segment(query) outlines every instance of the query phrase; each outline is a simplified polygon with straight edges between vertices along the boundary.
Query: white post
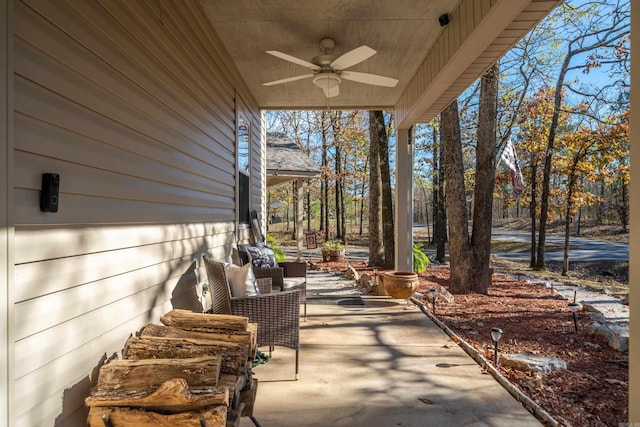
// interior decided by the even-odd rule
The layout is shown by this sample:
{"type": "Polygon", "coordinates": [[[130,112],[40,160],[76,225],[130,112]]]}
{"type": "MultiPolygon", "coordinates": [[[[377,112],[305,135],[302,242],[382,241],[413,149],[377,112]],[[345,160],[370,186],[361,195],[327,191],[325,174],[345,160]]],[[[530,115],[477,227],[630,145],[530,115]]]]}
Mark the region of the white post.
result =
{"type": "Polygon", "coordinates": [[[297,260],[300,261],[303,259],[303,222],[303,179],[297,179],[297,207],[296,205],[297,213],[296,235],[297,243],[297,260]]]}
{"type": "Polygon", "coordinates": [[[413,271],[412,248],[413,242],[413,146],[410,135],[410,129],[397,129],[396,134],[396,160],[395,193],[396,200],[395,207],[395,269],[398,271],[413,271]]]}
{"type": "Polygon", "coordinates": [[[640,424],[640,287],[640,261],[640,241],[638,237],[640,222],[640,175],[638,167],[640,156],[640,114],[639,110],[640,102],[640,54],[637,49],[640,44],[640,5],[635,1],[631,8],[631,44],[634,50],[631,59],[631,102],[635,108],[630,109],[631,117],[631,139],[630,148],[631,164],[635,166],[631,173],[629,226],[630,230],[629,247],[629,269],[630,325],[630,340],[629,387],[628,391],[629,399],[629,425],[640,424]]]}
{"type": "MultiPolygon", "coordinates": [[[[0,297],[0,342],[2,346],[0,353],[0,425],[12,425],[15,419],[14,408],[14,386],[15,382],[14,353],[15,348],[13,337],[14,333],[13,318],[15,311],[13,301],[14,285],[14,218],[15,206],[13,197],[14,179],[14,168],[13,113],[14,109],[13,84],[13,66],[14,60],[13,49],[14,21],[18,19],[14,9],[14,1],[4,1],[0,6],[0,191],[0,283],[4,283],[0,297]]],[[[32,203],[29,208],[37,210],[37,204],[32,203]]]]}

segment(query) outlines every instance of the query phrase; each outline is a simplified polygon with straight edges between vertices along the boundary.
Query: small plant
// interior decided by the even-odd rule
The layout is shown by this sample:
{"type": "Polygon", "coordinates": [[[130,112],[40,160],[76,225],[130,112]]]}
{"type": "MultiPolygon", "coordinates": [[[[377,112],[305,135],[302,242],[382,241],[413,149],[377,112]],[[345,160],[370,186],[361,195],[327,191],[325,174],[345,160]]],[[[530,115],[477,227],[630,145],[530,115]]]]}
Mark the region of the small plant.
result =
{"type": "Polygon", "coordinates": [[[323,243],[322,248],[323,251],[338,251],[343,250],[345,249],[344,245],[341,241],[337,240],[330,240],[323,243]]]}
{"type": "Polygon", "coordinates": [[[271,235],[267,235],[266,238],[266,242],[271,248],[273,250],[276,261],[278,263],[285,261],[285,255],[284,251],[280,248],[280,243],[275,237],[271,235]]]}
{"type": "Polygon", "coordinates": [[[429,258],[423,251],[423,245],[414,243],[413,246],[413,268],[414,272],[419,273],[423,273],[426,269],[430,262],[429,258]]]}

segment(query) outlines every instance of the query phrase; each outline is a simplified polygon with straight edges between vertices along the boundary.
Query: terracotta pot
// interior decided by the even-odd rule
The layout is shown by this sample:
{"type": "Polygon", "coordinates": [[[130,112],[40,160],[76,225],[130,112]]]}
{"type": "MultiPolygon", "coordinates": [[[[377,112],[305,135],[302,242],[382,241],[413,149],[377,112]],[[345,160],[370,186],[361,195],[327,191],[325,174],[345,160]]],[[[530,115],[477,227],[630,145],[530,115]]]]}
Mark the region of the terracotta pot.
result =
{"type": "Polygon", "coordinates": [[[394,298],[402,298],[402,299],[411,297],[416,291],[419,283],[418,276],[416,273],[403,271],[395,271],[391,272],[384,273],[384,289],[388,295],[394,298]]]}

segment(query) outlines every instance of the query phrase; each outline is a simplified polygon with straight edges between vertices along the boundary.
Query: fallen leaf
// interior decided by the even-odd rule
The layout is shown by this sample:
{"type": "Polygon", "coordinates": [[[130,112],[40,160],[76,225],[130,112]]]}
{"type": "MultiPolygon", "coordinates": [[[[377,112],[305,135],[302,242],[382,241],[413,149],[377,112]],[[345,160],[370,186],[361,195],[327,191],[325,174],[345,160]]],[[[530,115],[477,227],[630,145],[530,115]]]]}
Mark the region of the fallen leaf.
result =
{"type": "Polygon", "coordinates": [[[417,399],[426,404],[431,404],[435,403],[431,400],[426,398],[419,398],[417,399]]]}

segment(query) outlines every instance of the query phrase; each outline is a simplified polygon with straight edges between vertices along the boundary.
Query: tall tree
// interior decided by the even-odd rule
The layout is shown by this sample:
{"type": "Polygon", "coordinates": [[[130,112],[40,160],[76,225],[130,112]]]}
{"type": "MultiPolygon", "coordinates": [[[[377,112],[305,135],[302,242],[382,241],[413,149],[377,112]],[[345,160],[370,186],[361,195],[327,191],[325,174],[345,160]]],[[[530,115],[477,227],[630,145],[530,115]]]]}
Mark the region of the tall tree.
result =
{"type": "Polygon", "coordinates": [[[447,239],[447,218],[445,198],[445,173],[444,150],[443,143],[437,141],[438,135],[436,124],[434,122],[433,129],[433,216],[434,230],[433,237],[436,248],[436,260],[441,263],[445,263],[445,247],[447,239]]]}
{"type": "Polygon", "coordinates": [[[381,189],[382,185],[380,169],[380,155],[379,151],[380,145],[378,141],[378,121],[373,111],[369,111],[369,125],[370,137],[369,160],[369,260],[369,264],[373,266],[382,266],[384,262],[382,250],[382,245],[383,241],[381,220],[382,218],[382,202],[381,189]]]}
{"type": "Polygon", "coordinates": [[[450,289],[452,293],[464,293],[475,292],[487,294],[490,279],[489,272],[493,191],[495,178],[496,120],[498,68],[495,64],[482,77],[481,81],[477,148],[476,157],[473,222],[473,229],[470,239],[466,208],[465,171],[462,153],[462,145],[457,100],[451,103],[441,114],[441,130],[445,153],[446,201],[449,229],[450,275],[450,289]]]}
{"type": "Polygon", "coordinates": [[[346,237],[343,232],[343,224],[344,216],[342,190],[342,148],[341,125],[341,111],[332,110],[331,115],[331,124],[333,141],[334,155],[334,185],[336,232],[336,238],[345,241],[346,237]]]}
{"type": "Polygon", "coordinates": [[[321,158],[322,169],[321,192],[321,208],[320,217],[321,221],[319,230],[324,231],[324,240],[328,241],[330,237],[329,223],[328,182],[329,171],[328,160],[328,139],[326,121],[327,123],[327,115],[324,109],[321,113],[321,123],[320,127],[321,131],[322,151],[321,158]]]}
{"type": "Polygon", "coordinates": [[[446,183],[445,182],[446,206],[449,228],[449,242],[450,276],[449,289],[453,294],[468,293],[473,282],[473,272],[471,260],[473,256],[473,251],[469,240],[464,178],[464,165],[462,155],[462,146],[457,98],[442,111],[440,116],[441,130],[441,141],[443,145],[446,183]]]}
{"type": "Polygon", "coordinates": [[[391,176],[389,160],[389,140],[383,111],[379,110],[374,110],[369,113],[374,122],[370,131],[374,135],[371,143],[377,143],[378,147],[381,184],[382,207],[381,211],[382,217],[383,240],[384,254],[384,266],[388,268],[392,268],[394,264],[395,248],[394,227],[393,200],[391,184],[391,176]]]}
{"type": "Polygon", "coordinates": [[[569,269],[569,256],[570,224],[582,205],[595,203],[595,195],[584,191],[583,180],[597,181],[602,170],[608,165],[613,163],[627,150],[626,143],[629,139],[627,116],[623,113],[622,117],[613,116],[595,128],[580,127],[574,132],[564,134],[559,140],[561,153],[556,164],[560,173],[566,176],[564,251],[562,274],[567,276],[569,269]]]}
{"type": "Polygon", "coordinates": [[[567,38],[566,49],[556,82],[554,93],[554,108],[546,144],[545,157],[543,173],[540,218],[538,230],[538,243],[535,269],[540,270],[545,270],[545,256],[546,226],[548,221],[551,171],[554,154],[559,118],[562,108],[562,95],[567,73],[577,70],[585,70],[592,66],[600,49],[617,49],[621,40],[628,38],[629,30],[629,4],[627,0],[622,0],[613,5],[596,2],[588,2],[578,7],[567,5],[561,6],[566,13],[565,19],[566,27],[563,32],[563,36],[567,38]],[[591,53],[590,58],[586,63],[573,63],[591,53]]]}
{"type": "Polygon", "coordinates": [[[475,270],[473,290],[486,295],[490,280],[490,260],[492,225],[493,197],[495,178],[497,94],[498,90],[498,65],[494,64],[481,78],[481,83],[478,130],[478,140],[476,152],[476,164],[474,197],[473,226],[471,244],[474,249],[473,268],[475,270]]]}

